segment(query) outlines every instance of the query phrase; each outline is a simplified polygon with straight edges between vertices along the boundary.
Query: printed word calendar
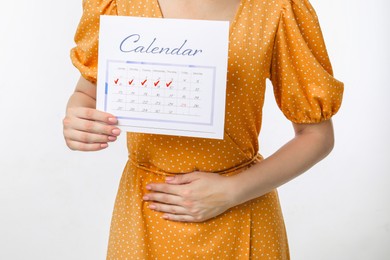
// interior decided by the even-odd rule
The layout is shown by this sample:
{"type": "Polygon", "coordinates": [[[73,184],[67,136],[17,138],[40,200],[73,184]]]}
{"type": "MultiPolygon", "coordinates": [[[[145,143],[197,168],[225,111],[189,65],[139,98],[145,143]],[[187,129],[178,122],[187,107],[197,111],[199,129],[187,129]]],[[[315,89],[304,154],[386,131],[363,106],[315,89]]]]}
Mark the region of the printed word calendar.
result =
{"type": "Polygon", "coordinates": [[[126,131],[144,133],[223,139],[223,135],[226,89],[228,26],[228,22],[212,21],[186,20],[108,16],[101,16],[101,23],[99,41],[99,61],[97,89],[97,109],[113,114],[118,118],[119,127],[126,131]],[[206,39],[213,34],[210,40],[206,39]]]}

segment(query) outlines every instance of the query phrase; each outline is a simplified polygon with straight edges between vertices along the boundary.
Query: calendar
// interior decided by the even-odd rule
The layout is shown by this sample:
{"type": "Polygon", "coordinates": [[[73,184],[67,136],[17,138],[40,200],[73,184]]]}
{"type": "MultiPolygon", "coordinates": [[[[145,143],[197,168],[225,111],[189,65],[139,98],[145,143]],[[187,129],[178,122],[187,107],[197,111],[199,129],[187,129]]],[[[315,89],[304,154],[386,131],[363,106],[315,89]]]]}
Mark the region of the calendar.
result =
{"type": "Polygon", "coordinates": [[[126,17],[112,16],[101,16],[101,22],[99,44],[99,55],[97,108],[114,115],[118,118],[119,126],[126,131],[146,133],[223,139],[223,135],[226,89],[228,22],[126,17]],[[209,41],[204,37],[208,35],[221,36],[217,41],[213,36],[209,41]]]}

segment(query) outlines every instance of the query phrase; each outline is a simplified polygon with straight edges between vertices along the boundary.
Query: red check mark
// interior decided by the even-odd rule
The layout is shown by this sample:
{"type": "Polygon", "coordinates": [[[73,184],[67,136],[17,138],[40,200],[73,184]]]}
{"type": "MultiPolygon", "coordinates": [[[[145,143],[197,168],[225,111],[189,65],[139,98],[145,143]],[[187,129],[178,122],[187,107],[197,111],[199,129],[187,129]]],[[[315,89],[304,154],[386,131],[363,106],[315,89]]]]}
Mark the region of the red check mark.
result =
{"type": "Polygon", "coordinates": [[[119,78],[115,80],[114,79],[115,84],[118,84],[119,78]]]}
{"type": "Polygon", "coordinates": [[[171,81],[165,84],[167,85],[165,86],[169,87],[172,83],[174,81],[171,81]]]}
{"type": "Polygon", "coordinates": [[[140,83],[143,85],[145,85],[145,84],[147,81],[147,79],[146,79],[140,83]]]}
{"type": "Polygon", "coordinates": [[[134,79],[128,82],[130,86],[133,82],[134,80],[134,79]]]}
{"type": "Polygon", "coordinates": [[[154,86],[157,86],[159,84],[160,80],[156,81],[158,82],[154,82],[154,86]]]}

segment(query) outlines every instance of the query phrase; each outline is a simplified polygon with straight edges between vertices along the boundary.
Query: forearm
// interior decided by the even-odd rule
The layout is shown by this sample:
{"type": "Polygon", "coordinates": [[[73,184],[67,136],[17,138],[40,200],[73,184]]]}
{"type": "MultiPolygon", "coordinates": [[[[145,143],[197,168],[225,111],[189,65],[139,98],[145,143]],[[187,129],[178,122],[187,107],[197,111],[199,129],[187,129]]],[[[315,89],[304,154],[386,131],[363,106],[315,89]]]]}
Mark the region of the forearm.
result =
{"type": "Polygon", "coordinates": [[[67,104],[67,108],[82,107],[91,108],[95,108],[96,106],[96,85],[88,81],[81,77],[77,83],[74,93],[71,95],[67,104]]]}
{"type": "Polygon", "coordinates": [[[234,188],[233,196],[234,204],[237,205],[261,196],[280,186],[301,174],[325,157],[333,149],[333,129],[331,121],[326,121],[312,127],[304,128],[302,131],[298,130],[295,137],[271,156],[243,172],[234,176],[230,177],[234,188]]]}

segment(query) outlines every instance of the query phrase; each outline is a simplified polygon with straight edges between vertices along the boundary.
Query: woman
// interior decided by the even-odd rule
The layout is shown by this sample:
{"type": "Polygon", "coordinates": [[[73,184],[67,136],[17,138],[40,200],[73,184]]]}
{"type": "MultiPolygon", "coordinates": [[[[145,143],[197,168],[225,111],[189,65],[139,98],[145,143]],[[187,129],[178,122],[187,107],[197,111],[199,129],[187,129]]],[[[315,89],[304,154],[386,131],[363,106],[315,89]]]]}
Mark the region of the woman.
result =
{"type": "Polygon", "coordinates": [[[332,70],[315,12],[307,0],[145,0],[85,0],[83,4],[84,12],[75,37],[77,46],[71,52],[72,61],[82,75],[68,104],[64,125],[64,135],[68,146],[73,150],[96,151],[108,147],[108,143],[115,141],[120,132],[115,116],[95,110],[98,24],[100,14],[155,17],[218,20],[231,20],[230,34],[225,127],[224,139],[220,140],[132,133],[127,133],[129,160],[122,176],[113,214],[107,259],[285,259],[289,259],[288,244],[276,188],[301,174],[323,158],[332,150],[334,139],[331,118],[340,108],[343,90],[343,84],[332,77],[332,70]],[[270,157],[263,159],[258,153],[258,136],[260,130],[266,78],[271,78],[278,106],[292,123],[296,136],[270,157]]]}

